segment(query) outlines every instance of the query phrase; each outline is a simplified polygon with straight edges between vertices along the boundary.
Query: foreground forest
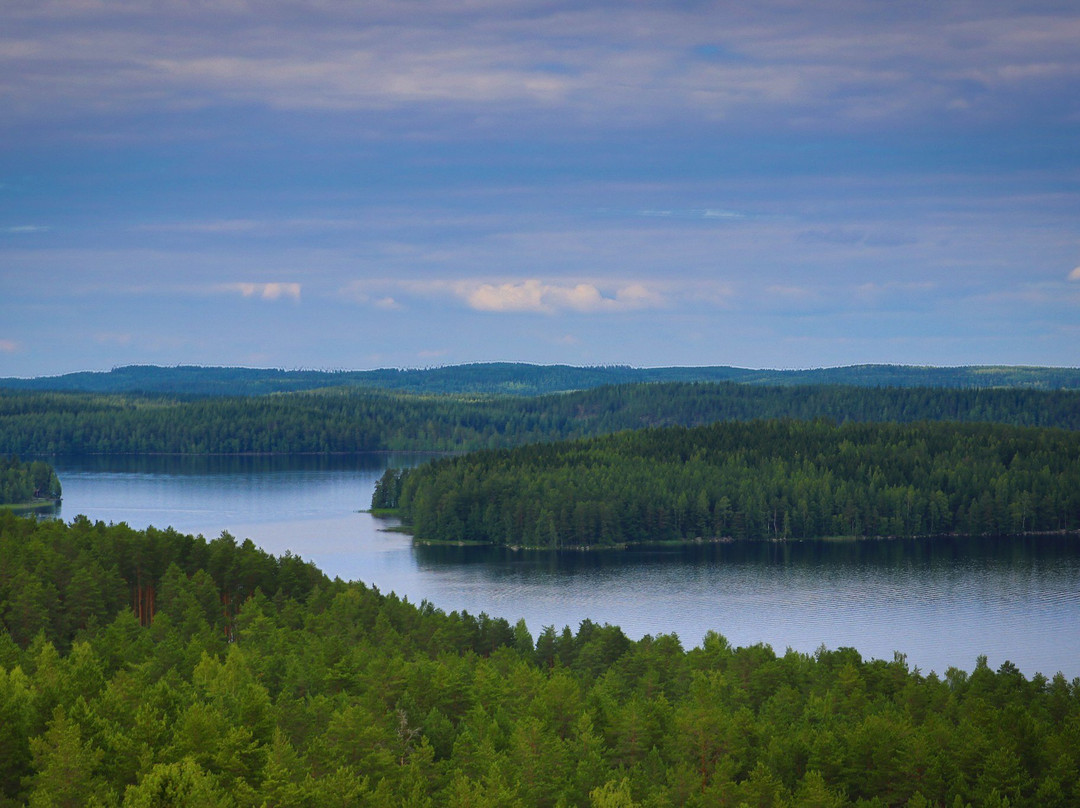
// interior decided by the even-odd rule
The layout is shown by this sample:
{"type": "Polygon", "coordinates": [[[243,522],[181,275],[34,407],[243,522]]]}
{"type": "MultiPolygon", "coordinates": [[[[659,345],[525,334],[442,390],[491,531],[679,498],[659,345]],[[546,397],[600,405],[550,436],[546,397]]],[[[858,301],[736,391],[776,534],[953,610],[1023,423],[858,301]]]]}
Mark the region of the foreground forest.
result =
{"type": "Polygon", "coordinates": [[[395,510],[418,539],[548,547],[588,547],[720,537],[740,539],[811,538],[833,536],[909,536],[958,532],[977,535],[1080,529],[1080,432],[986,424],[922,423],[905,425],[783,421],[718,423],[706,427],[640,430],[580,441],[534,445],[441,459],[404,471],[388,470],[376,486],[372,508],[395,510]]]}
{"type": "Polygon", "coordinates": [[[1007,662],[992,671],[981,658],[970,674],[952,668],[938,675],[909,668],[901,655],[890,661],[864,660],[852,648],[777,654],[766,645],[734,649],[717,633],[687,651],[675,635],[630,640],[616,627],[583,622],[575,631],[545,627],[534,638],[525,623],[440,611],[427,604],[414,605],[360,584],[332,581],[296,557],[275,558],[226,534],[210,542],[176,533],[88,523],[36,522],[0,512],[0,805],[171,806],[882,806],[1070,806],[1080,803],[1080,680],[1024,674],[1007,662]]]}
{"type": "Polygon", "coordinates": [[[188,454],[351,452],[390,450],[470,450],[594,436],[622,430],[671,425],[694,426],[716,422],[762,418],[833,419],[840,422],[908,422],[926,420],[999,423],[1080,430],[1080,391],[1046,391],[1017,389],[874,388],[821,385],[783,387],[725,383],[666,383],[605,386],[578,392],[534,397],[421,396],[349,389],[244,397],[176,397],[56,393],[0,392],[0,453],[63,454],[183,453],[188,454]]]}

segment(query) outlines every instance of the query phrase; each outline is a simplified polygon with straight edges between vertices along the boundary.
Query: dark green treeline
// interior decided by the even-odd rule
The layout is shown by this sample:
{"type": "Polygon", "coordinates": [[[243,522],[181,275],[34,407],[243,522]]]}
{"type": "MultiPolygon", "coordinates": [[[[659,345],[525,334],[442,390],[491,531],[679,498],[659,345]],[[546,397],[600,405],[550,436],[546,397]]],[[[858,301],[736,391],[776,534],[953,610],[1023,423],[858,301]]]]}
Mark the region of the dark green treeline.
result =
{"type": "Polygon", "coordinates": [[[669,383],[609,386],[572,393],[534,397],[421,396],[347,390],[240,397],[183,398],[0,391],[0,452],[26,454],[146,453],[247,453],[352,452],[386,450],[455,450],[489,448],[591,436],[629,429],[670,425],[694,426],[725,420],[784,417],[802,419],[825,417],[842,422],[948,420],[1080,429],[1080,392],[1007,389],[878,388],[825,386],[768,387],[735,384],[669,383]]]}
{"type": "Polygon", "coordinates": [[[714,424],[706,427],[641,430],[574,442],[542,444],[441,459],[407,471],[388,471],[374,490],[373,508],[397,508],[418,539],[441,541],[469,541],[545,547],[598,546],[717,537],[756,539],[838,536],[906,536],[947,533],[996,534],[1080,529],[1080,432],[983,424],[927,423],[907,424],[843,424],[776,420],[714,424]]]}
{"type": "Polygon", "coordinates": [[[1080,680],[1024,675],[1008,662],[994,672],[980,658],[970,674],[952,668],[940,676],[910,669],[903,660],[865,661],[852,648],[777,655],[767,645],[735,649],[714,632],[689,651],[673,635],[630,640],[616,627],[583,622],[576,632],[545,627],[534,640],[524,624],[413,605],[360,584],[330,580],[296,558],[276,559],[226,536],[209,543],[170,531],[132,531],[124,525],[40,522],[0,515],[0,805],[326,807],[330,806],[597,806],[863,806],[972,806],[1062,808],[1080,803],[1080,680]]]}
{"type": "Polygon", "coordinates": [[[40,500],[58,501],[61,497],[62,491],[61,485],[52,467],[44,461],[20,462],[16,456],[0,456],[0,505],[9,504],[25,504],[40,500]]]}

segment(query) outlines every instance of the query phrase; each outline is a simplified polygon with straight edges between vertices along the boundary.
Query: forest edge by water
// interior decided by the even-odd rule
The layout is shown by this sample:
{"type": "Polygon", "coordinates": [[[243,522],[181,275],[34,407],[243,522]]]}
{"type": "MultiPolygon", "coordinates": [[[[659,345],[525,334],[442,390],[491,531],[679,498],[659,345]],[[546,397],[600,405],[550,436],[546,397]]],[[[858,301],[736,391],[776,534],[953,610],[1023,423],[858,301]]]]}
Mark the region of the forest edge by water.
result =
{"type": "Polygon", "coordinates": [[[710,537],[757,540],[859,536],[989,535],[1068,532],[1080,527],[1080,432],[995,425],[934,422],[911,424],[840,424],[783,420],[719,423],[703,427],[638,430],[579,441],[535,444],[513,449],[483,451],[440,459],[407,470],[388,469],[376,485],[370,505],[377,510],[395,509],[405,528],[421,541],[486,543],[516,547],[606,547],[706,540],[710,537]]]}

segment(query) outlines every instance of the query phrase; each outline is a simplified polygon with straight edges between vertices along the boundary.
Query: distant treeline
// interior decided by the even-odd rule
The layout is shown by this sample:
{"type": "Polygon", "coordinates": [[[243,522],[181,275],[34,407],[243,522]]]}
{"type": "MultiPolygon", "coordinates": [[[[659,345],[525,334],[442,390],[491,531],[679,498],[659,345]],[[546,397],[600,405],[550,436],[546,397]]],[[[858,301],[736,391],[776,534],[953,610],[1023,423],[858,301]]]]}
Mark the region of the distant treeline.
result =
{"type": "Polygon", "coordinates": [[[841,422],[945,420],[1000,423],[1080,429],[1080,391],[1045,391],[1018,389],[877,388],[824,385],[784,387],[720,383],[652,383],[601,387],[572,393],[534,397],[420,396],[345,389],[251,397],[177,397],[19,392],[0,392],[0,452],[24,454],[151,453],[248,453],[353,452],[387,450],[469,450],[593,436],[627,429],[671,425],[693,426],[722,421],[762,418],[829,418],[841,422]]]}
{"type": "Polygon", "coordinates": [[[940,675],[909,668],[901,654],[889,661],[864,659],[851,648],[779,655],[763,644],[736,649],[714,631],[690,651],[672,634],[631,641],[618,627],[583,621],[576,631],[547,626],[532,636],[525,621],[445,612],[355,583],[331,580],[296,558],[277,559],[227,536],[208,542],[167,531],[134,531],[123,524],[36,522],[0,514],[0,806],[204,806],[490,808],[733,806],[1066,808],[1080,803],[1080,680],[1024,674],[1007,661],[994,672],[981,657],[970,673],[952,667],[940,675]]]}
{"type": "Polygon", "coordinates": [[[6,457],[0,454],[0,505],[30,503],[36,500],[60,500],[62,491],[61,485],[52,467],[44,461],[22,462],[14,455],[6,457]]]}
{"type": "Polygon", "coordinates": [[[441,459],[404,471],[389,470],[376,486],[372,506],[396,509],[418,539],[548,547],[597,546],[721,537],[760,539],[841,536],[906,536],[949,533],[996,534],[1080,529],[1080,432],[995,425],[942,423],[834,425],[828,422],[756,421],[698,427],[641,430],[574,442],[540,444],[441,459]]]}
{"type": "Polygon", "coordinates": [[[980,388],[1020,387],[1050,390],[1080,388],[1080,368],[999,366],[926,367],[897,365],[863,365],[803,370],[760,370],[722,366],[639,368],[619,365],[583,367],[513,363],[479,363],[423,369],[384,369],[361,371],[328,371],[186,366],[165,367],[141,365],[119,367],[107,372],[80,372],[51,377],[0,379],[0,389],[108,393],[150,393],[176,395],[260,395],[277,392],[294,392],[342,386],[424,394],[473,394],[531,396],[618,384],[669,382],[731,382],[772,385],[830,384],[868,386],[980,388]]]}

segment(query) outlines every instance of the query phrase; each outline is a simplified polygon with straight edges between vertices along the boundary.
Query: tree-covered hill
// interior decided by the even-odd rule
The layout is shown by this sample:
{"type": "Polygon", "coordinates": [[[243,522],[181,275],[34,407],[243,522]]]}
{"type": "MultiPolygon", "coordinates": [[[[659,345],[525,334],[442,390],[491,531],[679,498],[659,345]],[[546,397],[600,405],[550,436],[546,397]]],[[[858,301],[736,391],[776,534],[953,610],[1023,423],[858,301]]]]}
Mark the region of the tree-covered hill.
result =
{"type": "Polygon", "coordinates": [[[900,653],[892,661],[864,660],[854,648],[779,655],[766,645],[734,648],[713,631],[689,651],[673,634],[631,641],[616,627],[583,621],[576,631],[547,626],[532,635],[526,622],[440,611],[429,603],[415,605],[362,584],[331,581],[298,558],[275,558],[226,535],[209,543],[170,531],[134,531],[122,524],[41,522],[0,514],[0,806],[30,805],[320,808],[324,806],[510,807],[815,806],[822,808],[909,806],[1066,808],[1080,803],[1080,680],[1024,674],[1007,661],[995,672],[980,658],[970,673],[952,668],[939,674],[910,669],[900,653]]]}
{"type": "Polygon", "coordinates": [[[983,424],[931,423],[843,424],[784,420],[723,423],[690,429],[678,427],[632,431],[581,441],[539,444],[441,459],[404,471],[389,470],[376,487],[372,503],[376,509],[395,509],[419,540],[550,547],[592,547],[705,538],[767,539],[839,536],[908,536],[957,532],[980,535],[1080,529],[1080,432],[983,424]]]}
{"type": "Polygon", "coordinates": [[[475,394],[532,396],[618,384],[650,382],[733,382],[774,385],[832,384],[877,387],[923,387],[982,388],[1015,387],[1050,390],[1080,388],[1080,368],[1005,366],[927,367],[892,365],[862,365],[804,370],[758,370],[723,366],[647,368],[624,366],[581,367],[516,363],[478,363],[423,369],[383,369],[364,371],[329,371],[187,366],[166,367],[138,365],[119,367],[106,372],[79,372],[49,377],[0,379],[0,389],[108,393],[140,393],[242,396],[346,386],[423,394],[475,394]]]}
{"type": "Polygon", "coordinates": [[[0,391],[0,453],[38,454],[139,453],[355,452],[385,450],[467,450],[600,435],[621,430],[670,425],[694,426],[721,421],[784,417],[802,419],[825,417],[841,422],[944,420],[1003,423],[1080,429],[1080,391],[1044,391],[1020,389],[877,388],[831,386],[759,386],[729,383],[659,383],[608,386],[571,393],[532,397],[504,396],[423,396],[341,388],[326,391],[245,397],[180,397],[0,391]]]}

